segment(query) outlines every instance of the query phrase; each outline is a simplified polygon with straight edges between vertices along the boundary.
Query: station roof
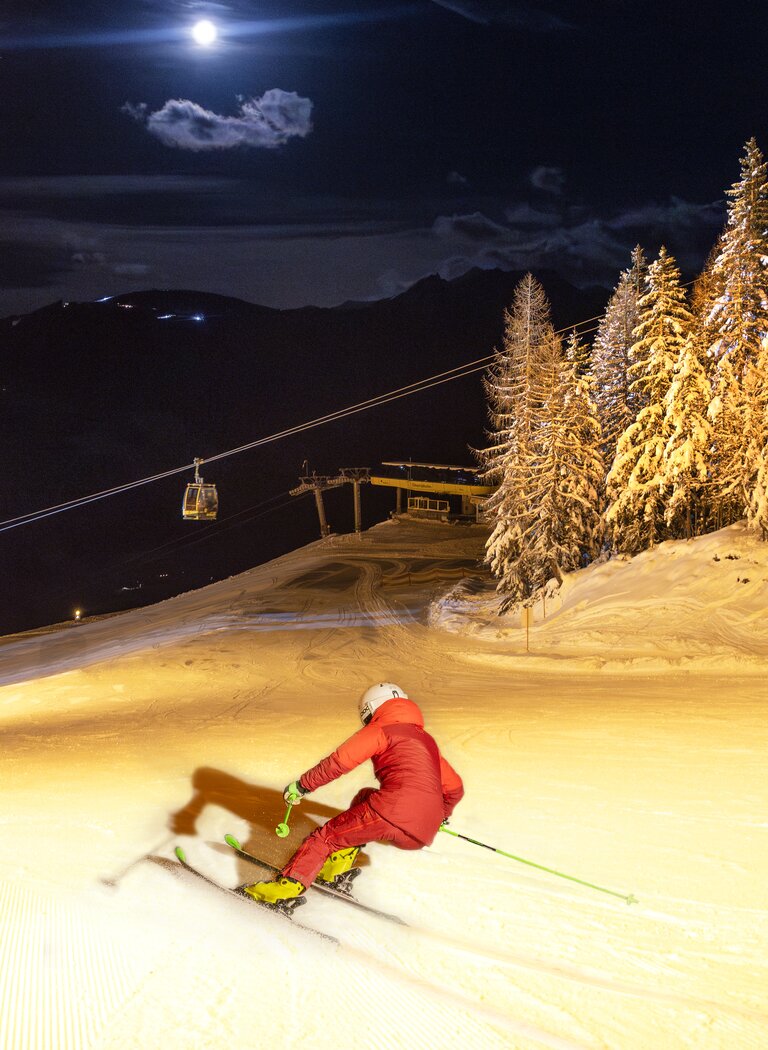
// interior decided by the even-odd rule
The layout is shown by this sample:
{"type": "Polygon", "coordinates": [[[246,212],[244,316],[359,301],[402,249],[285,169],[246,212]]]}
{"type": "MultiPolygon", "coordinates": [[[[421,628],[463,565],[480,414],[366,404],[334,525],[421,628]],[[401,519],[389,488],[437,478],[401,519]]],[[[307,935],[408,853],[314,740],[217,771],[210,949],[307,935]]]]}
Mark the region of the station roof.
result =
{"type": "Polygon", "coordinates": [[[382,466],[414,467],[441,470],[458,470],[466,472],[477,473],[479,468],[456,465],[425,463],[409,461],[382,461],[382,466]]]}

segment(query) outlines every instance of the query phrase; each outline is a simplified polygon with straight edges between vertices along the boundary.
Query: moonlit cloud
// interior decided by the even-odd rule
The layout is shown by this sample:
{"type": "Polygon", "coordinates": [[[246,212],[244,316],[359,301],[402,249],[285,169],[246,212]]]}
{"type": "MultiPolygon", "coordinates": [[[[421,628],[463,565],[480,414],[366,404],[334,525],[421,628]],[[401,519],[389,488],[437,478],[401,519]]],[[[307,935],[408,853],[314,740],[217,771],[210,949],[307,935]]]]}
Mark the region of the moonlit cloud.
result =
{"type": "Polygon", "coordinates": [[[433,225],[433,233],[442,238],[459,237],[470,241],[489,242],[510,237],[510,229],[494,222],[481,213],[476,212],[468,215],[438,216],[433,225]]]}
{"type": "Polygon", "coordinates": [[[122,111],[144,125],[149,132],[166,146],[196,152],[231,149],[240,147],[269,149],[279,147],[293,137],[306,137],[312,129],[311,119],[312,101],[295,93],[273,88],[260,97],[242,100],[236,116],[219,115],[190,100],[180,99],[169,100],[157,111],[149,112],[146,104],[125,103],[122,111]]]}
{"type": "Polygon", "coordinates": [[[562,195],[565,184],[565,174],[561,168],[552,166],[539,166],[532,171],[529,177],[531,185],[535,188],[556,196],[562,195]]]}

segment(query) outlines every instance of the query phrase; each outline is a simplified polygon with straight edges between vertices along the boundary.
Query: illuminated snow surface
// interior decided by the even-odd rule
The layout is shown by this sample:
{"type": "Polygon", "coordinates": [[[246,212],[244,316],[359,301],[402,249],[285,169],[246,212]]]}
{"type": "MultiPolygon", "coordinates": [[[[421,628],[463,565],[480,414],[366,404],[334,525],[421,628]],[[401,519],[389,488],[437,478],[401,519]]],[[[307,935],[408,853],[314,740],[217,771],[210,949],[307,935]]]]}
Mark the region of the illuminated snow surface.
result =
{"type": "Polygon", "coordinates": [[[331,537],[237,577],[151,607],[81,624],[3,639],[0,646],[3,811],[0,861],[0,1045],[5,1050],[269,1048],[575,1048],[743,1050],[768,1046],[766,687],[768,663],[768,549],[737,526],[694,542],[667,544],[630,562],[614,561],[575,574],[532,629],[528,655],[518,616],[494,617],[493,596],[476,581],[481,529],[387,522],[361,537],[331,537]],[[524,866],[446,835],[418,854],[374,844],[356,887],[361,900],[398,913],[412,926],[399,927],[314,895],[295,917],[340,939],[336,947],[245,901],[218,892],[173,866],[173,847],[179,843],[202,869],[230,887],[259,875],[221,844],[228,831],[270,860],[282,862],[315,820],[326,820],[372,777],[367,765],[305,800],[288,840],[271,830],[283,816],[281,787],[356,730],[356,696],[375,679],[396,680],[421,704],[429,727],[468,789],[452,821],[453,829],[640,900],[634,905],[524,866]]]}

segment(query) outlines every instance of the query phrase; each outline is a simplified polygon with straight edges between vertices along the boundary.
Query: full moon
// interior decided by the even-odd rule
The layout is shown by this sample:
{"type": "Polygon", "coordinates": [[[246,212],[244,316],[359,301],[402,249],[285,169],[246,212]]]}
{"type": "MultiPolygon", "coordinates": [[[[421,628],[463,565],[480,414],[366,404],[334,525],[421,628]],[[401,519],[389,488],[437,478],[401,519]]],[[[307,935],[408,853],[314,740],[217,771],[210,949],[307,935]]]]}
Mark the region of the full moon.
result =
{"type": "Polygon", "coordinates": [[[217,38],[217,28],[210,20],[201,20],[194,25],[192,29],[192,35],[197,44],[204,47],[211,46],[217,38]]]}

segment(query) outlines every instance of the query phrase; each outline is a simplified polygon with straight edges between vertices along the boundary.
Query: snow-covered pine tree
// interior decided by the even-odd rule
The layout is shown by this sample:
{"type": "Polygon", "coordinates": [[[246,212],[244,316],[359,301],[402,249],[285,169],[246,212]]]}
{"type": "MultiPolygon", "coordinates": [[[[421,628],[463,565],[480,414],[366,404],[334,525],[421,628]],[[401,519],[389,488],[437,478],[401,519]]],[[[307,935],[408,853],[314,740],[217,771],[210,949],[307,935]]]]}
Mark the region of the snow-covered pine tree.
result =
{"type": "Polygon", "coordinates": [[[630,375],[632,390],[643,402],[636,418],[619,437],[616,456],[606,481],[608,505],[606,519],[614,547],[621,552],[635,553],[653,546],[665,537],[666,531],[662,462],[665,447],[670,436],[666,424],[665,402],[675,363],[692,328],[693,320],[686,304],[684,291],[680,285],[680,272],[673,257],[662,246],[658,258],[648,268],[644,293],[639,303],[639,319],[631,352],[630,375]]]}
{"type": "Polygon", "coordinates": [[[638,304],[642,293],[647,267],[642,248],[638,245],[632,253],[632,264],[621,276],[607,307],[594,341],[591,360],[591,370],[594,381],[593,394],[603,435],[603,454],[608,468],[615,454],[618,438],[635,418],[641,403],[630,388],[629,370],[631,349],[634,339],[633,333],[638,321],[638,304]]]}
{"type": "Polygon", "coordinates": [[[549,305],[540,285],[529,274],[516,288],[512,309],[505,314],[504,349],[496,354],[485,384],[492,427],[489,447],[479,453],[485,476],[499,485],[497,492],[486,502],[486,512],[495,524],[486,548],[486,559],[498,581],[497,589],[505,598],[504,607],[532,596],[553,578],[561,582],[563,573],[574,570],[596,555],[603,541],[599,491],[603,476],[599,425],[587,378],[577,372],[585,365],[586,351],[574,334],[570,339],[566,359],[549,319],[549,305]]]}
{"type": "Polygon", "coordinates": [[[763,388],[768,378],[761,374],[760,361],[763,341],[768,333],[768,167],[754,138],[746,143],[741,162],[741,177],[728,191],[728,217],[712,272],[719,294],[709,315],[708,327],[714,337],[710,352],[715,362],[713,379],[714,395],[710,415],[714,429],[714,453],[712,463],[712,496],[719,524],[727,524],[741,516],[751,503],[760,465],[761,450],[768,436],[762,408],[763,388]]]}
{"type": "Polygon", "coordinates": [[[710,402],[711,392],[698,333],[692,331],[681,345],[671,383],[664,400],[665,430],[669,435],[663,451],[661,470],[663,489],[666,494],[665,520],[672,538],[690,538],[706,530],[707,485],[712,435],[712,426],[707,414],[710,402]]]}
{"type": "Polygon", "coordinates": [[[599,490],[603,479],[603,464],[599,449],[600,432],[595,409],[590,397],[588,379],[578,376],[578,367],[585,357],[585,350],[574,333],[569,340],[564,359],[559,339],[553,339],[546,349],[538,377],[542,410],[541,424],[534,439],[534,487],[532,494],[537,513],[530,531],[526,552],[525,571],[528,594],[532,595],[554,578],[560,584],[565,573],[579,568],[598,553],[602,542],[599,490]]]}
{"type": "Polygon", "coordinates": [[[742,448],[744,429],[744,406],[742,385],[735,373],[729,356],[725,355],[717,362],[716,372],[712,380],[712,396],[708,410],[708,418],[711,423],[713,440],[709,458],[710,483],[708,500],[713,527],[718,529],[741,518],[744,512],[744,503],[740,483],[741,470],[738,460],[738,450],[742,448]]]}
{"type": "MultiPolygon", "coordinates": [[[[763,540],[768,540],[768,437],[767,435],[757,457],[755,482],[751,492],[747,510],[748,525],[759,532],[763,540]]],[[[765,400],[763,404],[764,412],[763,422],[765,431],[768,435],[768,374],[768,337],[763,342],[756,372],[756,378],[762,376],[762,389],[765,400]]]]}
{"type": "Polygon", "coordinates": [[[591,352],[588,344],[582,341],[575,327],[570,332],[564,348],[565,359],[572,368],[576,377],[588,377],[589,385],[591,373],[591,352]]]}
{"type": "Polygon", "coordinates": [[[554,337],[545,348],[539,371],[535,378],[542,410],[533,445],[531,499],[535,514],[527,538],[524,567],[526,596],[533,595],[551,579],[562,580],[562,572],[579,566],[579,551],[574,545],[568,515],[566,464],[569,458],[567,446],[569,439],[566,423],[566,403],[567,377],[559,338],[554,337]]]}
{"type": "Polygon", "coordinates": [[[711,310],[711,322],[716,325],[717,337],[711,349],[716,358],[729,357],[735,374],[740,378],[747,360],[756,358],[760,350],[761,341],[768,331],[768,167],[754,137],[745,144],[744,153],[740,161],[741,177],[726,193],[729,198],[727,219],[720,243],[720,250],[712,267],[712,277],[722,291],[711,310]]]}
{"type": "Polygon", "coordinates": [[[746,504],[747,524],[761,533],[762,539],[768,539],[768,336],[761,341],[760,351],[755,360],[746,362],[743,386],[744,396],[744,481],[747,493],[746,504]]]}
{"type": "Polygon", "coordinates": [[[700,347],[703,348],[704,356],[703,360],[708,374],[714,371],[714,356],[711,349],[717,338],[717,329],[713,314],[715,306],[723,294],[722,275],[714,273],[714,266],[722,248],[722,234],[711,249],[702,272],[692,285],[690,297],[690,306],[694,321],[694,327],[700,347]]]}
{"type": "Polygon", "coordinates": [[[768,444],[763,451],[758,467],[757,479],[748,510],[750,526],[759,532],[763,540],[768,540],[768,444]]]}
{"type": "Polygon", "coordinates": [[[535,523],[536,513],[533,497],[535,482],[535,434],[541,425],[542,407],[540,386],[542,363],[555,337],[550,318],[550,307],[542,287],[529,272],[517,285],[510,310],[505,311],[505,330],[502,350],[496,351],[485,381],[491,428],[488,432],[489,445],[477,453],[486,480],[499,487],[486,502],[484,510],[493,525],[486,547],[486,560],[498,581],[497,589],[510,604],[529,595],[527,560],[530,536],[535,523]]]}
{"type": "Polygon", "coordinates": [[[593,560],[601,551],[605,531],[603,511],[604,499],[605,464],[602,454],[603,438],[593,391],[593,383],[590,373],[581,369],[580,362],[585,359],[586,352],[574,330],[566,344],[565,355],[569,368],[566,373],[567,382],[566,397],[566,421],[573,435],[573,458],[568,466],[571,478],[569,485],[572,526],[576,534],[580,552],[580,563],[593,560]]]}
{"type": "Polygon", "coordinates": [[[553,578],[561,582],[564,573],[577,569],[597,555],[602,545],[603,529],[600,491],[605,473],[600,448],[601,434],[595,406],[591,397],[589,380],[578,371],[585,358],[585,349],[574,332],[569,338],[564,359],[558,341],[553,341],[542,366],[543,423],[536,440],[536,474],[539,489],[534,496],[539,513],[531,538],[531,591],[541,587],[553,578]]]}

